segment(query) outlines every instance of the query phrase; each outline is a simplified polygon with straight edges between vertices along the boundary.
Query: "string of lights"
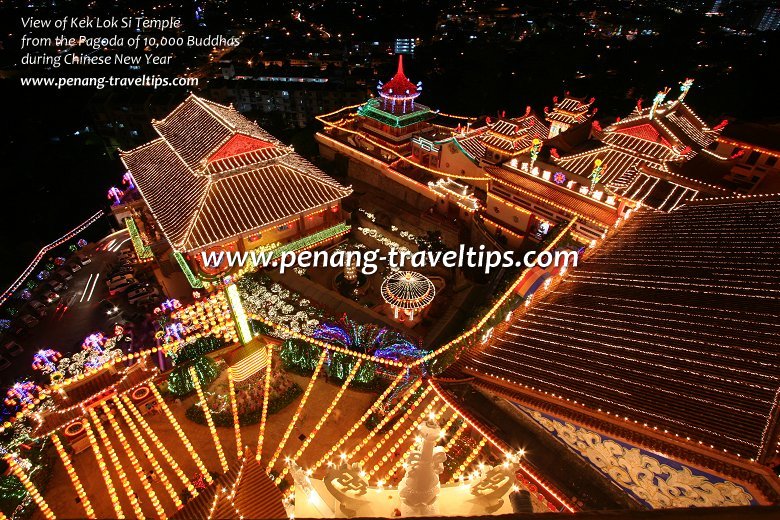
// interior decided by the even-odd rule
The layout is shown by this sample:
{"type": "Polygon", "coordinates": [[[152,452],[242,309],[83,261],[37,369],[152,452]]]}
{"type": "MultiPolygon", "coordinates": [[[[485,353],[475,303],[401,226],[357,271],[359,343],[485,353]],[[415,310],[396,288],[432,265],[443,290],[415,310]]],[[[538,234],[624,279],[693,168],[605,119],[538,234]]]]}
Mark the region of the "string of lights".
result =
{"type": "Polygon", "coordinates": [[[18,478],[29,495],[36,504],[41,512],[47,520],[56,520],[56,517],[46,501],[29,478],[24,470],[19,463],[15,456],[6,452],[2,457],[8,465],[13,475],[18,478]]]}
{"type": "Polygon", "coordinates": [[[324,348],[320,355],[318,362],[307,387],[300,401],[296,410],[293,415],[281,440],[266,468],[266,473],[270,473],[285,446],[287,441],[301,414],[309,397],[325,361],[328,355],[328,350],[324,348]]]}
{"type": "Polygon", "coordinates": [[[233,375],[232,367],[227,368],[228,387],[228,391],[231,407],[233,422],[236,443],[237,459],[241,461],[243,454],[243,448],[240,427],[238,412],[238,405],[236,401],[234,378],[233,375]]]}
{"type": "MultiPolygon", "coordinates": [[[[291,458],[291,460],[298,461],[311,443],[324,424],[328,419],[357,373],[362,363],[362,360],[358,360],[353,367],[345,379],[342,385],[334,398],[304,441],[299,448],[291,458]]],[[[274,482],[279,485],[289,470],[289,466],[286,464],[274,482]]]]}
{"type": "Polygon", "coordinates": [[[214,424],[212,415],[205,398],[197,372],[194,367],[190,367],[189,372],[195,388],[198,400],[205,417],[210,433],[216,449],[219,460],[223,473],[226,473],[230,470],[218,435],[214,424]]]}
{"type": "Polygon", "coordinates": [[[103,210],[97,212],[80,224],[59,238],[43,247],[23,271],[19,277],[0,295],[0,306],[5,303],[33,272],[36,267],[43,259],[48,252],[80,233],[104,215],[103,210]]]}
{"type": "Polygon", "coordinates": [[[114,483],[104,459],[102,452],[100,450],[100,445],[96,437],[89,420],[86,417],[83,422],[85,430],[102,476],[107,488],[109,498],[117,518],[125,518],[114,483]]]}
{"type": "MultiPolygon", "coordinates": [[[[167,492],[177,508],[182,507],[182,502],[178,494],[173,487],[167,475],[163,470],[156,457],[143,437],[130,416],[121,399],[117,398],[113,401],[132,433],[141,450],[145,455],[152,465],[152,469],[159,478],[167,492]]],[[[190,492],[194,492],[194,487],[187,478],[170,455],[165,447],[160,442],[156,435],[152,432],[150,436],[152,443],[155,444],[185,485],[193,488],[190,492]]],[[[145,431],[149,432],[148,425],[145,431]]]]}
{"type": "Polygon", "coordinates": [[[90,519],[95,519],[96,517],[90,501],[73,466],[70,458],[57,434],[52,434],[50,437],[63,464],[84,510],[86,517],[90,519]]]}
{"type": "Polygon", "coordinates": [[[93,407],[88,409],[89,416],[99,436],[101,442],[107,453],[113,468],[116,471],[118,479],[130,503],[136,518],[144,518],[144,514],[137,497],[137,495],[132,488],[122,465],[108,435],[103,426],[100,418],[97,414],[93,407]]]}
{"type": "Polygon", "coordinates": [[[263,402],[256,454],[256,461],[259,463],[261,459],[262,451],[267,420],[267,415],[269,399],[270,387],[272,373],[273,357],[273,346],[269,343],[266,348],[267,350],[267,362],[264,380],[263,402]]]}
{"type": "Polygon", "coordinates": [[[163,412],[178,435],[182,443],[185,447],[192,457],[199,471],[207,483],[211,484],[213,479],[189,440],[171,411],[160,394],[154,383],[150,383],[149,387],[153,394],[160,408],[163,412]]]}
{"type": "MultiPolygon", "coordinates": [[[[405,380],[405,371],[401,371],[393,381],[365,412],[336,443],[334,443],[331,447],[312,467],[312,471],[315,471],[331,458],[351,437],[368,419],[371,415],[377,411],[387,397],[391,394],[401,381],[405,380]]],[[[418,389],[421,383],[419,381],[415,383],[418,389]]]]}
{"type": "Polygon", "coordinates": [[[138,461],[132,448],[128,443],[126,438],[114,416],[114,413],[105,402],[103,406],[103,411],[106,416],[119,443],[122,447],[126,455],[154,508],[156,513],[161,520],[165,520],[167,516],[156,494],[138,461]]]}

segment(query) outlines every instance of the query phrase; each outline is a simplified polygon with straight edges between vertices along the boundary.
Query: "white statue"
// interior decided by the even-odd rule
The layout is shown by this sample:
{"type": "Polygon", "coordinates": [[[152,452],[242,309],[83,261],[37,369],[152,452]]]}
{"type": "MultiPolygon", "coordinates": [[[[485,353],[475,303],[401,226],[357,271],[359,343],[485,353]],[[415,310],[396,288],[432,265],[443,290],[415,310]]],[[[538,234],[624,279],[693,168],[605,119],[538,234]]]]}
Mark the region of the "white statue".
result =
{"type": "Polygon", "coordinates": [[[401,500],[401,511],[404,516],[429,516],[439,514],[436,500],[440,490],[439,476],[444,468],[443,464],[447,457],[444,448],[436,445],[442,431],[432,418],[420,427],[420,434],[423,444],[410,455],[407,469],[399,487],[399,493],[401,500]]]}
{"type": "Polygon", "coordinates": [[[481,473],[477,480],[470,485],[470,493],[476,497],[470,501],[479,505],[487,514],[491,514],[498,510],[503,505],[505,497],[515,488],[516,484],[515,465],[507,463],[493,467],[489,467],[481,473]]]}

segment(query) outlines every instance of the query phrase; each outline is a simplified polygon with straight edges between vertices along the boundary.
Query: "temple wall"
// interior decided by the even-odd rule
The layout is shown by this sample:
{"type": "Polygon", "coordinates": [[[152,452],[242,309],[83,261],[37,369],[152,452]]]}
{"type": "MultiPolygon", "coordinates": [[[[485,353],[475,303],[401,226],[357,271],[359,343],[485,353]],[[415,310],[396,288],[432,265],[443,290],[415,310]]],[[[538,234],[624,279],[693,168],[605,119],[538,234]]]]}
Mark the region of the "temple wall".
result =
{"type": "Polygon", "coordinates": [[[701,469],[690,466],[665,457],[659,453],[639,448],[628,443],[590,430],[579,425],[526,407],[510,401],[512,405],[573,452],[591,465],[602,474],[651,509],[695,507],[709,507],[759,505],[755,497],[741,485],[701,469]]]}

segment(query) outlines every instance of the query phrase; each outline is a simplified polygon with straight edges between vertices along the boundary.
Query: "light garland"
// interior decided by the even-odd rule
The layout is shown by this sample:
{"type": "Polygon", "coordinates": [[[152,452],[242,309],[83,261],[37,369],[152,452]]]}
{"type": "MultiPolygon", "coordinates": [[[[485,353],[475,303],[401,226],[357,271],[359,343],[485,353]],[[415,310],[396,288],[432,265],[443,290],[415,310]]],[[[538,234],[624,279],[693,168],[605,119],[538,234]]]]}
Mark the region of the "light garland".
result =
{"type": "Polygon", "coordinates": [[[132,449],[129,445],[126,438],[119,425],[114,417],[114,413],[104,401],[103,407],[103,411],[108,418],[113,431],[123,449],[154,508],[156,513],[161,520],[166,520],[167,516],[164,509],[161,505],[159,499],[151,486],[132,449]]]}
{"type": "Polygon", "coordinates": [[[312,375],[309,383],[301,399],[295,412],[292,417],[282,438],[266,468],[266,474],[271,472],[285,445],[294,427],[297,422],[318,377],[328,353],[328,349],[323,349],[321,353],[316,367],[312,375]]]}
{"type": "Polygon", "coordinates": [[[26,267],[22,273],[0,296],[0,306],[5,303],[32,273],[36,267],[48,252],[70,239],[91,225],[105,214],[102,210],[97,212],[79,225],[56,240],[41,248],[30,264],[26,267]]]}
{"type": "MultiPolygon", "coordinates": [[[[329,417],[357,373],[363,361],[359,359],[354,365],[352,369],[345,379],[337,394],[322,415],[317,423],[296,452],[290,459],[295,461],[299,460],[329,417]]],[[[279,485],[289,470],[289,466],[286,465],[275,480],[275,484],[279,485]]]]}
{"type": "Polygon", "coordinates": [[[207,483],[211,484],[213,480],[210,474],[179,424],[160,394],[154,383],[150,383],[149,387],[156,399],[158,404],[163,411],[172,426],[177,433],[182,443],[185,447],[192,457],[199,471],[203,476],[207,483]]]}
{"type": "Polygon", "coordinates": [[[236,400],[234,379],[233,374],[232,367],[228,367],[227,371],[228,385],[228,390],[231,406],[234,429],[236,444],[237,460],[241,460],[243,456],[243,445],[241,435],[238,411],[238,406],[236,400]]]}
{"type": "MultiPolygon", "coordinates": [[[[129,415],[127,410],[123,404],[121,399],[117,398],[113,401],[133,435],[140,448],[152,465],[153,469],[160,479],[167,492],[178,509],[182,507],[182,502],[172,485],[168,477],[161,467],[156,457],[142,436],[129,415]]],[[[170,456],[164,446],[162,446],[154,434],[149,436],[167,460],[170,456]]],[[[181,473],[180,478],[194,488],[189,481],[174,462],[171,466],[177,474],[181,473]]]]}
{"type": "MultiPolygon", "coordinates": [[[[480,425],[471,419],[468,414],[464,412],[453,403],[444,393],[435,380],[431,380],[429,383],[439,397],[446,403],[474,430],[484,439],[488,441],[503,454],[507,456],[515,456],[509,452],[502,441],[489,432],[480,427],[480,425]]],[[[577,509],[548,485],[528,467],[519,460],[518,464],[521,470],[531,477],[539,487],[541,487],[571,513],[577,509]]]]}
{"type": "MultiPolygon", "coordinates": [[[[371,415],[377,411],[383,402],[405,377],[405,371],[401,371],[393,381],[375,401],[372,405],[350,428],[312,467],[312,471],[315,471],[333,456],[351,437],[368,419],[371,415]]],[[[418,380],[416,388],[421,384],[418,380]]]]}
{"type": "Polygon", "coordinates": [[[270,385],[272,372],[273,358],[273,346],[269,343],[266,348],[267,354],[267,362],[264,383],[263,404],[256,453],[256,461],[259,463],[261,459],[264,440],[265,430],[267,419],[267,414],[269,399],[270,385]]]}
{"type": "Polygon", "coordinates": [[[55,520],[56,517],[46,501],[29,478],[24,470],[19,463],[15,456],[6,453],[2,456],[9,466],[13,475],[19,479],[27,492],[36,504],[44,516],[48,520],[55,520]]]}
{"type": "MultiPolygon", "coordinates": [[[[417,384],[409,388],[401,399],[359,443],[355,446],[346,455],[342,455],[342,458],[347,461],[351,461],[375,436],[379,434],[386,424],[396,416],[406,403],[415,393],[422,383],[418,381],[421,384],[417,384]]],[[[425,399],[430,391],[430,387],[426,387],[404,413],[404,417],[412,413],[413,409],[420,405],[425,399]]]]}
{"type": "MultiPolygon", "coordinates": [[[[370,448],[361,460],[361,466],[369,465],[368,477],[372,477],[379,469],[383,463],[389,460],[387,453],[393,453],[392,447],[387,450],[372,466],[368,464],[373,458],[389,440],[405,423],[412,413],[406,413],[398,419],[384,436],[375,444],[370,448]]],[[[404,430],[399,438],[402,442],[414,431],[418,428],[419,424],[433,415],[432,411],[437,404],[439,399],[438,396],[434,396],[430,403],[419,413],[405,431],[404,430]]],[[[415,407],[410,407],[409,412],[415,407]]]]}
{"type": "MultiPolygon", "coordinates": [[[[113,467],[117,473],[118,478],[133,509],[136,518],[144,518],[145,516],[141,508],[135,493],[130,485],[129,481],[120,461],[104,428],[99,417],[93,408],[89,408],[88,411],[90,418],[98,433],[100,440],[106,451],[113,467]]],[[[107,468],[105,473],[108,473],[107,468]]]]}
{"type": "Polygon", "coordinates": [[[90,501],[73,466],[70,458],[57,434],[52,434],[50,437],[63,464],[85,512],[86,517],[90,519],[95,519],[96,517],[90,501]]]}
{"type": "Polygon", "coordinates": [[[229,471],[229,467],[219,438],[214,424],[212,415],[205,398],[195,367],[189,367],[189,373],[192,380],[208,426],[213,441],[215,446],[223,473],[227,473],[229,471]]]}
{"type": "Polygon", "coordinates": [[[89,420],[85,418],[83,424],[92,449],[107,488],[108,494],[114,510],[118,518],[125,518],[113,481],[101,451],[100,452],[99,444],[93,430],[89,420]]]}
{"type": "Polygon", "coordinates": [[[482,450],[487,442],[486,438],[481,438],[477,444],[472,450],[464,461],[459,467],[457,471],[453,474],[450,480],[452,481],[456,481],[461,479],[461,475],[465,472],[467,468],[479,454],[482,450]]]}

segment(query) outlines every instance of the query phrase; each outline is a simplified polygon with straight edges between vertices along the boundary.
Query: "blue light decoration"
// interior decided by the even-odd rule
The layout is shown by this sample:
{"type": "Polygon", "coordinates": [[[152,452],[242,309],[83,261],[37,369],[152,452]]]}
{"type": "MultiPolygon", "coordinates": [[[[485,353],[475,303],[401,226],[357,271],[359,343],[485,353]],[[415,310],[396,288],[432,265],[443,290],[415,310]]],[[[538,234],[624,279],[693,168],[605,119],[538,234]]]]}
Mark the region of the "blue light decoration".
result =
{"type": "MultiPolygon", "coordinates": [[[[323,323],[313,332],[313,337],[355,352],[404,363],[409,363],[426,355],[430,352],[420,348],[400,333],[394,330],[374,324],[359,324],[348,318],[345,313],[339,321],[331,324],[323,323]]],[[[342,379],[349,373],[355,360],[354,356],[333,352],[329,356],[327,369],[330,376],[342,379]]],[[[384,365],[378,366],[373,363],[365,363],[354,377],[356,381],[366,383],[373,379],[376,372],[384,372],[384,365]]],[[[424,365],[419,366],[425,371],[424,365]]]]}
{"type": "Polygon", "coordinates": [[[16,406],[23,407],[33,404],[38,400],[41,389],[38,385],[30,381],[21,381],[14,384],[8,391],[4,402],[7,406],[12,407],[16,406]]]}
{"type": "Polygon", "coordinates": [[[50,276],[50,272],[46,270],[41,270],[36,276],[37,279],[42,281],[48,279],[50,276]]]}
{"type": "Polygon", "coordinates": [[[82,238],[78,240],[77,245],[79,248],[83,248],[87,245],[88,241],[82,238]]]}
{"type": "Polygon", "coordinates": [[[129,171],[124,174],[122,179],[122,183],[126,185],[128,190],[133,189],[135,188],[134,179],[131,173],[129,171]]]}
{"type": "Polygon", "coordinates": [[[62,358],[62,354],[56,350],[50,349],[42,349],[34,355],[32,366],[33,370],[38,370],[45,374],[52,373],[57,371],[56,361],[62,358]]]}
{"type": "Polygon", "coordinates": [[[558,185],[562,185],[566,182],[567,178],[565,174],[563,172],[557,171],[553,176],[553,182],[557,184],[558,185]]]}

